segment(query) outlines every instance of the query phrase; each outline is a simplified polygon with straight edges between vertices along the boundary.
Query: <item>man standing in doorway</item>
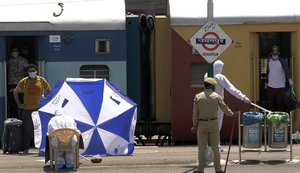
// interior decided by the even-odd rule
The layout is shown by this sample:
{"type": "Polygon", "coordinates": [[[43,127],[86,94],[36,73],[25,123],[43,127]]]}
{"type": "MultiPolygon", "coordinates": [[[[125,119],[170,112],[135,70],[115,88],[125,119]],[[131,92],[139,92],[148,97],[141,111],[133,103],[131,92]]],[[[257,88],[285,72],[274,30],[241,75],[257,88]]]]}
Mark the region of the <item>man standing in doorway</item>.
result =
{"type": "Polygon", "coordinates": [[[8,117],[11,118],[19,118],[20,120],[19,110],[15,102],[13,94],[13,91],[16,87],[19,81],[19,80],[23,78],[25,74],[27,65],[28,65],[28,60],[20,55],[19,51],[17,48],[13,48],[11,52],[10,57],[7,61],[7,65],[8,83],[8,92],[9,96],[8,108],[8,117]]]}
{"type": "Polygon", "coordinates": [[[290,86],[293,85],[293,81],[291,76],[292,76],[289,68],[287,59],[280,57],[280,54],[279,47],[275,45],[272,48],[271,55],[268,59],[267,67],[267,95],[269,107],[270,110],[275,111],[285,111],[285,106],[284,104],[282,95],[286,88],[286,86],[290,86]]]}

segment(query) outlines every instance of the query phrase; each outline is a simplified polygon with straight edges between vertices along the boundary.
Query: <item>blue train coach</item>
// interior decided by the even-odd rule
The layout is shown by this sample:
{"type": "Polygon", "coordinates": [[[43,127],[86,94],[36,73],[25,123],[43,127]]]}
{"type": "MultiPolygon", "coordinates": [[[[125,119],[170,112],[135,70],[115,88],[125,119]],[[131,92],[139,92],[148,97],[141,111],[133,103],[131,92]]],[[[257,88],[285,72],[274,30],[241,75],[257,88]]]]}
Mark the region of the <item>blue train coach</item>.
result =
{"type": "Polygon", "coordinates": [[[6,118],[12,116],[8,106],[10,101],[7,79],[7,62],[10,56],[10,53],[13,48],[18,48],[22,56],[26,57],[29,62],[37,64],[39,68],[39,74],[47,79],[53,88],[58,80],[62,80],[68,77],[99,78],[104,78],[108,79],[125,93],[127,92],[126,45],[126,23],[125,4],[124,0],[103,0],[99,1],[89,0],[63,0],[59,1],[49,0],[44,1],[36,0],[23,1],[21,0],[1,0],[0,5],[0,80],[0,135],[3,131],[3,123],[6,118]],[[21,49],[27,49],[27,53],[22,53],[21,49]]]}

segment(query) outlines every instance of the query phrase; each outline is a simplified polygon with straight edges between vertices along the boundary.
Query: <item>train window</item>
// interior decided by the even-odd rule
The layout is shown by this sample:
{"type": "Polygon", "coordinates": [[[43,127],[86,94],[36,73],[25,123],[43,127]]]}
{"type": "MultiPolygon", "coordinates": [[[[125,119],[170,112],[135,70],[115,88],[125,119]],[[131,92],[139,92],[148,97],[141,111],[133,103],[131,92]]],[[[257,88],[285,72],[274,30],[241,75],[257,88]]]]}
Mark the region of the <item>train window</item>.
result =
{"type": "Polygon", "coordinates": [[[198,63],[192,63],[190,66],[190,73],[191,87],[203,87],[204,76],[207,71],[207,63],[202,63],[196,62],[198,63]]]}
{"type": "Polygon", "coordinates": [[[104,65],[84,65],[80,67],[80,77],[83,78],[104,78],[108,80],[109,80],[109,70],[108,66],[104,65]]]}
{"type": "Polygon", "coordinates": [[[110,40],[108,39],[96,39],[95,44],[95,50],[96,54],[109,54],[110,52],[110,40]]]}

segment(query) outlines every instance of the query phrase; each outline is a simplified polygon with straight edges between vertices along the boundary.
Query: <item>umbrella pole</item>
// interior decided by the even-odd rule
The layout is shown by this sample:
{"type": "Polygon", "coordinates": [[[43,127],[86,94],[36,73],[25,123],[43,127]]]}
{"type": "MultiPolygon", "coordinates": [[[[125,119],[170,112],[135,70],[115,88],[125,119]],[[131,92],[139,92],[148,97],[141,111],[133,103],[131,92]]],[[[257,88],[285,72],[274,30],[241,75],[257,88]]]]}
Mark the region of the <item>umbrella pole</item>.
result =
{"type": "Polygon", "coordinates": [[[86,160],[91,162],[91,160],[84,156],[80,154],[79,155],[79,156],[86,160]]]}
{"type": "Polygon", "coordinates": [[[79,155],[79,156],[88,161],[92,163],[101,163],[102,162],[102,158],[99,156],[94,157],[91,159],[88,158],[80,154],[79,155]]]}

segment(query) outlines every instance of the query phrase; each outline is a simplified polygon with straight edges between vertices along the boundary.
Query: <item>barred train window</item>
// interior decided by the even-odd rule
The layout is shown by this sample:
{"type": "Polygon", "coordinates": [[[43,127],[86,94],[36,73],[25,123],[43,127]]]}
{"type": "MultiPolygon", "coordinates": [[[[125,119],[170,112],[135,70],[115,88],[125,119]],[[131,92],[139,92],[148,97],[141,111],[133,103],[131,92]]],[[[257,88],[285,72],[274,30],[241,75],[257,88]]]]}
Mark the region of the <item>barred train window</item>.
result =
{"type": "Polygon", "coordinates": [[[207,63],[202,63],[196,62],[198,63],[192,63],[190,66],[190,77],[191,87],[203,87],[204,85],[203,86],[204,80],[204,76],[206,72],[207,74],[207,63]]]}
{"type": "Polygon", "coordinates": [[[105,78],[105,79],[109,80],[109,68],[105,65],[84,65],[80,67],[80,77],[83,78],[105,78]]]}
{"type": "Polygon", "coordinates": [[[96,39],[95,44],[95,53],[98,54],[109,54],[110,52],[110,40],[108,39],[96,39]]]}

